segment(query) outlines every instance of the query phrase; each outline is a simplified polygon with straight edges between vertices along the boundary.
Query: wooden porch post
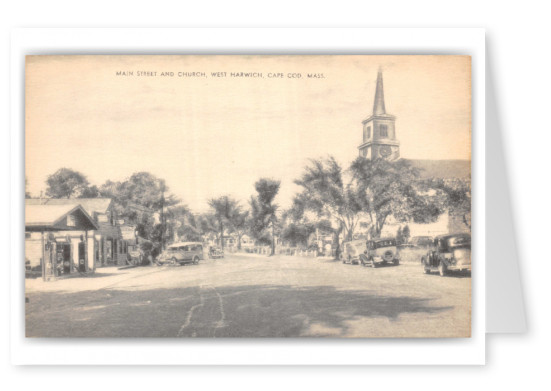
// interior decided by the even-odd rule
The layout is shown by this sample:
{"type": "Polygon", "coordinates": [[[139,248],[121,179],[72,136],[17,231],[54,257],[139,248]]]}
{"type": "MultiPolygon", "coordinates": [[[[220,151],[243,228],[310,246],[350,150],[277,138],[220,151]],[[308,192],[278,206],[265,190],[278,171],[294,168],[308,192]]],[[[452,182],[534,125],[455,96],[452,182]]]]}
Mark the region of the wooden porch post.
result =
{"type": "Polygon", "coordinates": [[[88,262],[88,232],[89,231],[85,230],[84,247],[84,256],[85,268],[85,272],[87,272],[89,271],[88,262]]]}

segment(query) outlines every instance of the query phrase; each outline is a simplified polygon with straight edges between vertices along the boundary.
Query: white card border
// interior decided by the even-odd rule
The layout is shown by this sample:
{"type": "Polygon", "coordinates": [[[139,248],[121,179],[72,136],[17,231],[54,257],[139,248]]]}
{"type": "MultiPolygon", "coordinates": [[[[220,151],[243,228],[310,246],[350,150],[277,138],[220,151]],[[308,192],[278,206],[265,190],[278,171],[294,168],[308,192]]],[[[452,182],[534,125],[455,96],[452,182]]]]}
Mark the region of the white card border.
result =
{"type": "Polygon", "coordinates": [[[318,28],[314,29],[292,28],[261,28],[125,29],[33,29],[12,30],[10,58],[10,148],[11,152],[10,223],[12,228],[10,240],[10,358],[14,365],[315,365],[450,365],[459,364],[480,365],[485,363],[485,62],[485,29],[406,29],[318,28]],[[24,61],[27,54],[213,54],[217,53],[234,54],[250,53],[269,54],[461,54],[472,56],[473,140],[472,144],[473,176],[473,252],[472,337],[468,339],[363,339],[359,340],[311,339],[162,340],[158,339],[24,339],[24,305],[23,268],[18,266],[23,256],[24,128],[24,61]]]}

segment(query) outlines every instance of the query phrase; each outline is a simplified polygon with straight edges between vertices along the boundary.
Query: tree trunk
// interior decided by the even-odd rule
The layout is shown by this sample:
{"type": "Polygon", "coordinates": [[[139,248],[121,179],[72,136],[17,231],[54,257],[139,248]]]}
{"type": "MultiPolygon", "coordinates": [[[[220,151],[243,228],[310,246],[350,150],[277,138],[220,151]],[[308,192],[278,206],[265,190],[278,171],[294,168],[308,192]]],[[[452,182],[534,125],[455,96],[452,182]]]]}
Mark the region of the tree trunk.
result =
{"type": "Polygon", "coordinates": [[[463,222],[469,229],[470,231],[471,229],[471,224],[468,223],[467,216],[465,213],[463,216],[463,222]]]}
{"type": "Polygon", "coordinates": [[[274,228],[274,224],[272,220],[272,236],[271,253],[272,256],[275,255],[275,243],[274,228]]]}
{"type": "Polygon", "coordinates": [[[224,240],[223,229],[223,225],[224,224],[220,223],[220,245],[223,252],[224,248],[224,240]]]}
{"type": "Polygon", "coordinates": [[[334,235],[335,251],[335,259],[337,259],[337,261],[340,257],[341,251],[339,239],[340,233],[341,233],[343,228],[341,224],[338,230],[334,231],[334,235]]]}

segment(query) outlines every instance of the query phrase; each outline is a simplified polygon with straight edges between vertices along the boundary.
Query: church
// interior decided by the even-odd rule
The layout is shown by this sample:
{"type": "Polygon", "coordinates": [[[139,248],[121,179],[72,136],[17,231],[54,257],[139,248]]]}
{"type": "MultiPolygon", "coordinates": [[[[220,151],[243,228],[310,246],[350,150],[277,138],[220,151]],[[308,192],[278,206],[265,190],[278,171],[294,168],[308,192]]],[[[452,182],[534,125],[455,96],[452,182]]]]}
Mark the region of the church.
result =
{"type": "MultiPolygon", "coordinates": [[[[372,114],[362,121],[362,139],[358,148],[360,156],[367,159],[376,159],[381,158],[393,161],[400,159],[400,143],[397,136],[397,130],[395,124],[397,117],[386,112],[382,69],[378,70],[372,114]]],[[[419,169],[421,179],[434,178],[446,180],[461,179],[470,181],[471,169],[471,160],[431,160],[407,159],[412,166],[419,169]]],[[[408,223],[412,236],[433,236],[455,232],[469,232],[469,228],[458,217],[444,212],[436,222],[427,224],[408,223]]],[[[388,222],[383,229],[382,236],[395,236],[399,227],[405,225],[405,223],[388,222]]],[[[357,235],[365,235],[368,225],[364,222],[360,222],[360,229],[357,235]]]]}

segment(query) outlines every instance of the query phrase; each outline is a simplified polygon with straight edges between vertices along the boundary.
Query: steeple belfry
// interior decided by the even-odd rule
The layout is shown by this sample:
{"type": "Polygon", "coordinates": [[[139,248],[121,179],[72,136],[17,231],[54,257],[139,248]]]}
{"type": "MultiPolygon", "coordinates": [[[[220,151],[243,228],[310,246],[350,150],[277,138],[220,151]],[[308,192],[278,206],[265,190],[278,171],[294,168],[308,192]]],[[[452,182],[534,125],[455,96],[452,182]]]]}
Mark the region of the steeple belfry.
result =
{"type": "Polygon", "coordinates": [[[386,114],[384,98],[383,80],[382,71],[379,67],[377,78],[376,89],[373,110],[373,115],[379,115],[386,114]]]}
{"type": "Polygon", "coordinates": [[[395,160],[399,159],[400,155],[399,147],[400,143],[397,141],[395,123],[396,117],[386,112],[384,97],[382,69],[378,69],[375,96],[372,115],[362,121],[363,134],[362,141],[358,148],[360,156],[365,158],[374,160],[376,159],[395,160]]]}

